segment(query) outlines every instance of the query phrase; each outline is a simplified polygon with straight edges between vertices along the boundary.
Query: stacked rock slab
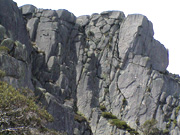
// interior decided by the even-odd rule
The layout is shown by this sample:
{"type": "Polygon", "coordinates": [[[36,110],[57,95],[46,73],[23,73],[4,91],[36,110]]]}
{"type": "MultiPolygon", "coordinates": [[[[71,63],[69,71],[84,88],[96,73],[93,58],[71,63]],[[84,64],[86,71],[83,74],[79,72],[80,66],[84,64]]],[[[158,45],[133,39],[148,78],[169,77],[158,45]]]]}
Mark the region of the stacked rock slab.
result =
{"type": "Polygon", "coordinates": [[[0,4],[4,8],[0,8],[0,44],[9,48],[9,52],[4,52],[0,54],[0,69],[6,72],[5,80],[17,87],[27,87],[33,89],[35,93],[39,96],[39,100],[45,105],[47,109],[54,117],[55,121],[46,125],[50,128],[65,132],[69,135],[75,134],[76,135],[111,135],[124,135],[130,134],[125,130],[119,129],[114,125],[110,124],[108,120],[101,115],[103,111],[100,109],[102,105],[106,112],[110,112],[119,119],[127,122],[129,126],[135,129],[142,134],[140,127],[147,120],[155,119],[159,121],[157,125],[160,130],[168,130],[171,135],[180,134],[179,125],[180,127],[180,103],[179,99],[180,89],[180,81],[179,76],[171,75],[166,69],[168,65],[168,50],[158,41],[153,38],[153,27],[151,22],[144,16],[139,14],[129,15],[125,17],[124,13],[120,11],[108,11],[97,14],[88,15],[76,17],[67,10],[51,10],[39,9],[32,5],[26,5],[19,8],[10,0],[3,0],[0,4]],[[13,27],[9,26],[6,19],[7,14],[4,12],[6,8],[12,9],[13,6],[16,10],[9,10],[9,15],[18,14],[15,16],[11,16],[12,20],[17,20],[11,22],[13,27]],[[19,35],[19,31],[24,35],[24,39],[19,35]],[[12,27],[20,30],[16,32],[12,27]]]}

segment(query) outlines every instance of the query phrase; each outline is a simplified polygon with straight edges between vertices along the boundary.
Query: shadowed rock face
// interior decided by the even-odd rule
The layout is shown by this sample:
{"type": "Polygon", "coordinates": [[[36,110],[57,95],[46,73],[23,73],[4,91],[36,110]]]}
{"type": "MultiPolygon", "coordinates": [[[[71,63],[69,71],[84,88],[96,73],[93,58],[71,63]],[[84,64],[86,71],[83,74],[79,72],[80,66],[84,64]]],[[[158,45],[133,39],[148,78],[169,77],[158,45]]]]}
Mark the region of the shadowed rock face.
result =
{"type": "Polygon", "coordinates": [[[144,16],[139,14],[129,15],[125,17],[124,13],[120,11],[108,11],[97,14],[76,17],[67,10],[49,10],[39,9],[31,5],[26,5],[18,9],[15,3],[10,0],[0,0],[0,28],[0,46],[4,46],[8,47],[10,51],[0,53],[0,69],[6,71],[6,77],[3,79],[17,87],[27,87],[33,89],[35,93],[39,96],[39,100],[44,104],[49,112],[54,116],[55,120],[53,123],[49,123],[47,126],[54,129],[65,132],[70,135],[88,135],[92,134],[97,135],[124,135],[129,133],[114,126],[109,124],[108,120],[101,116],[102,111],[99,107],[104,106],[107,112],[110,112],[120,119],[125,121],[134,129],[141,133],[140,127],[145,121],[153,118],[158,120],[158,128],[162,130],[168,129],[171,135],[180,134],[179,127],[180,121],[178,116],[179,112],[178,108],[180,104],[179,100],[180,88],[180,81],[179,76],[170,74],[166,69],[168,65],[168,51],[161,43],[153,38],[153,27],[151,22],[144,16]],[[178,122],[173,126],[173,122],[169,123],[169,120],[178,122]],[[8,12],[4,13],[8,7],[8,12]],[[31,46],[28,45],[31,40],[31,46]],[[6,8],[2,6],[4,4],[6,8]]]}
{"type": "Polygon", "coordinates": [[[1,3],[0,6],[0,24],[4,26],[6,28],[6,32],[8,36],[14,40],[18,40],[22,43],[25,44],[29,52],[31,52],[32,48],[29,43],[30,42],[26,28],[24,24],[23,18],[21,13],[15,2],[12,2],[12,0],[1,0],[0,3],[1,3]]]}

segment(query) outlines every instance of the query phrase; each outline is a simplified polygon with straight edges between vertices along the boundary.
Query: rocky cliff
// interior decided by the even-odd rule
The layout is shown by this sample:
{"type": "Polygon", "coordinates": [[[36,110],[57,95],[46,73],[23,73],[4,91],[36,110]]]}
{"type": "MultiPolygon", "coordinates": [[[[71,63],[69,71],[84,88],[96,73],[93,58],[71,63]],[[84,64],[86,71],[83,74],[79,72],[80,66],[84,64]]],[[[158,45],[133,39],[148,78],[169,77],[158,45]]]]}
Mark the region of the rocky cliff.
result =
{"type": "Polygon", "coordinates": [[[126,17],[122,11],[107,11],[100,14],[95,14],[77,17],[65,9],[56,10],[39,9],[32,5],[28,5],[18,8],[16,4],[10,0],[0,0],[0,69],[6,72],[6,76],[3,79],[17,88],[20,87],[26,87],[32,89],[46,108],[54,117],[55,121],[46,126],[64,132],[70,135],[117,135],[140,134],[144,134],[141,128],[144,123],[148,120],[157,119],[157,128],[161,131],[161,134],[167,134],[176,135],[180,134],[180,80],[178,75],[173,75],[166,70],[168,63],[168,50],[158,41],[153,38],[153,25],[145,16],[138,14],[133,14],[126,17]],[[124,127],[119,125],[113,121],[112,116],[117,120],[122,121],[126,123],[124,127]],[[108,117],[104,114],[112,114],[108,117]]]}

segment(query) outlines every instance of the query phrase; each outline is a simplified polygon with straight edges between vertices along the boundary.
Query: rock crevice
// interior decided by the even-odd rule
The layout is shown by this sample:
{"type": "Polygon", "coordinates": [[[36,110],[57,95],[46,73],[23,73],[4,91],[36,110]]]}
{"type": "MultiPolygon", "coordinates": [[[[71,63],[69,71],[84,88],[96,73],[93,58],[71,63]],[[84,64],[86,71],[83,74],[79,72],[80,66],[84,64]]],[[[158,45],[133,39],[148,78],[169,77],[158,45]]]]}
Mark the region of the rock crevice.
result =
{"type": "Polygon", "coordinates": [[[32,89],[46,108],[54,117],[54,122],[47,125],[50,128],[65,132],[69,135],[107,135],[111,134],[116,135],[121,135],[130,134],[124,129],[118,128],[118,126],[109,123],[107,119],[102,116],[102,112],[109,112],[116,116],[119,120],[125,121],[130,127],[135,129],[141,134],[143,134],[140,128],[146,120],[156,119],[158,121],[157,125],[160,130],[168,130],[171,135],[180,134],[179,125],[179,110],[177,109],[180,105],[179,97],[180,91],[180,80],[178,75],[173,75],[166,70],[169,63],[168,56],[168,50],[158,41],[154,38],[153,25],[145,16],[138,14],[133,14],[126,17],[122,11],[107,11],[97,14],[88,15],[77,17],[65,9],[56,10],[39,9],[32,5],[24,5],[18,9],[15,3],[10,0],[2,0],[0,6],[0,70],[5,70],[6,76],[2,79],[17,87],[26,87],[32,89]],[[8,48],[7,51],[2,51],[4,46],[8,48]],[[177,121],[175,125],[168,120],[177,121]],[[7,8],[10,10],[6,13],[7,8]]]}

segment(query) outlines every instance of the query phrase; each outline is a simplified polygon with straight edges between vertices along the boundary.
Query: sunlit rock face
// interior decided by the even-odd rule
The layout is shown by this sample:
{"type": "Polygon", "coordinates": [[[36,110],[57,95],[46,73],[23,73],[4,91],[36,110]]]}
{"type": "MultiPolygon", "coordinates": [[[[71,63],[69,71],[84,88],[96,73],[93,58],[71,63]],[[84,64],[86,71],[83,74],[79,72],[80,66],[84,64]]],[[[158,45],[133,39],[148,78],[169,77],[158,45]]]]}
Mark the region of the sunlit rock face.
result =
{"type": "Polygon", "coordinates": [[[60,131],[65,132],[69,135],[111,135],[126,135],[131,133],[124,129],[120,128],[116,125],[110,124],[110,120],[102,116],[102,112],[110,112],[120,120],[124,121],[132,128],[142,134],[141,127],[145,121],[155,119],[158,121],[157,126],[160,131],[168,130],[171,135],[180,134],[179,125],[179,108],[180,81],[179,76],[170,74],[166,69],[168,65],[168,50],[158,41],[153,38],[153,25],[145,16],[138,14],[133,14],[126,17],[122,11],[108,11],[97,14],[88,15],[77,17],[65,9],[55,10],[39,9],[32,5],[28,5],[18,8],[15,3],[10,0],[0,0],[0,46],[7,46],[7,51],[0,51],[0,69],[6,71],[6,76],[2,79],[17,87],[26,87],[32,89],[46,108],[54,117],[54,122],[47,125],[49,127],[60,131]]]}

